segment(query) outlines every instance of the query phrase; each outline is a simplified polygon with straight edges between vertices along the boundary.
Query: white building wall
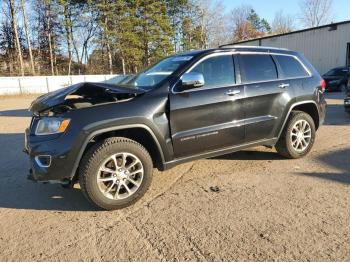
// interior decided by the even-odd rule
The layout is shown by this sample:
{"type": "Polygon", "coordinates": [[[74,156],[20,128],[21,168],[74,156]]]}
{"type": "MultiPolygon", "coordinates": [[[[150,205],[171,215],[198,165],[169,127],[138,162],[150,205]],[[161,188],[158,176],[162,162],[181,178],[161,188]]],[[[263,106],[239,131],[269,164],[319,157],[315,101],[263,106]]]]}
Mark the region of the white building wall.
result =
{"type": "Polygon", "coordinates": [[[0,77],[0,95],[15,94],[40,93],[46,93],[52,91],[78,83],[83,82],[101,82],[105,81],[110,82],[117,81],[124,77],[121,75],[74,75],[72,76],[43,76],[21,77],[0,77]]]}
{"type": "MultiPolygon", "coordinates": [[[[330,27],[328,27],[296,33],[273,37],[260,40],[262,46],[267,46],[285,48],[303,53],[308,60],[313,64],[318,71],[322,74],[335,67],[346,65],[347,43],[350,43],[350,23],[345,24],[341,24],[337,26],[337,30],[329,31],[330,27]]],[[[259,40],[254,40],[247,42],[241,44],[243,45],[259,45],[259,40]]]]}

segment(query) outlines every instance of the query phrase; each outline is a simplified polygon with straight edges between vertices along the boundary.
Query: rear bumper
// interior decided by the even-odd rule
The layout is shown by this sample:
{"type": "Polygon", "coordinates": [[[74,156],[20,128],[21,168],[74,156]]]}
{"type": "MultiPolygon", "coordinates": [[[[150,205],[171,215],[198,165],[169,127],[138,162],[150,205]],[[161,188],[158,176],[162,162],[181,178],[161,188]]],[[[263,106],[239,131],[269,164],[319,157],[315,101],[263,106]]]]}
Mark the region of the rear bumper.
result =
{"type": "Polygon", "coordinates": [[[324,97],[325,96],[322,96],[318,105],[319,119],[319,126],[323,125],[325,121],[327,105],[327,103],[324,97]]]}

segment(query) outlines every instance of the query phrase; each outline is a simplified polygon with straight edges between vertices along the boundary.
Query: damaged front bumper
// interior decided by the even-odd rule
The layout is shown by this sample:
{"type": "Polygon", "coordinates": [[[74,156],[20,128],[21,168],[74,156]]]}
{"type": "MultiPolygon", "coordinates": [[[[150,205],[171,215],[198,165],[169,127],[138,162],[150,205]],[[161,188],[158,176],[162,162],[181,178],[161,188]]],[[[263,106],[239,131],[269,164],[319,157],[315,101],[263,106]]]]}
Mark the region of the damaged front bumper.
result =
{"type": "Polygon", "coordinates": [[[28,128],[25,132],[25,139],[24,152],[29,155],[30,167],[29,174],[27,178],[33,181],[42,182],[58,183],[67,184],[72,180],[71,175],[72,170],[74,166],[68,161],[66,161],[70,151],[70,147],[62,139],[63,136],[55,136],[53,139],[47,138],[36,137],[30,134],[30,130],[28,128]]]}

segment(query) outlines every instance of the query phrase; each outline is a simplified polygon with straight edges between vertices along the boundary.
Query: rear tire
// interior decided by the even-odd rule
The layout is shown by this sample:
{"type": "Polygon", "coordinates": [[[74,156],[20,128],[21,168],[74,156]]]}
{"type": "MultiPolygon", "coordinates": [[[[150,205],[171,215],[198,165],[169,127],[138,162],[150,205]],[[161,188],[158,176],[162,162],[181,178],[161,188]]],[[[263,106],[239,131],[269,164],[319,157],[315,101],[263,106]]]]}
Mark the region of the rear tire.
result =
{"type": "Polygon", "coordinates": [[[283,156],[287,158],[294,159],[301,158],[309,153],[314,143],[316,134],[314,121],[310,115],[304,112],[300,111],[292,111],[290,115],[289,119],[275,147],[278,153],[283,156]]]}
{"type": "Polygon", "coordinates": [[[84,156],[80,165],[79,172],[79,182],[83,193],[91,203],[100,208],[107,210],[113,210],[123,208],[133,204],[143,196],[149,187],[152,180],[153,166],[151,158],[146,149],[140,144],[130,139],[119,137],[109,138],[93,146],[84,156]]]}

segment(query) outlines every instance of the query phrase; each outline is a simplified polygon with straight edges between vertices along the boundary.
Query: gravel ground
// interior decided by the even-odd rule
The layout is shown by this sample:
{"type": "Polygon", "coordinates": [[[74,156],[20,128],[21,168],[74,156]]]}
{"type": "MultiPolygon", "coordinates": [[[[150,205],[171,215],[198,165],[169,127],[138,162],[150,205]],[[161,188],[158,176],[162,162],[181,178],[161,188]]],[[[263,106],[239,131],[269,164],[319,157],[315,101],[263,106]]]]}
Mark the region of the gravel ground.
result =
{"type": "Polygon", "coordinates": [[[350,116],[344,112],[342,104],[343,93],[327,94],[329,104],[326,124],[319,129],[313,150],[307,157],[297,160],[286,160],[278,156],[274,150],[260,147],[216,158],[197,161],[181,165],[165,172],[155,171],[152,187],[142,200],[127,209],[111,212],[97,211],[86,202],[78,187],[71,190],[64,189],[57,185],[43,185],[27,181],[26,177],[29,164],[26,155],[22,153],[24,128],[29,124],[30,116],[26,110],[33,97],[0,98],[0,254],[1,261],[67,261],[71,260],[116,261],[182,261],[186,260],[205,261],[279,260],[284,261],[342,261],[350,259],[350,164],[350,116]]]}

